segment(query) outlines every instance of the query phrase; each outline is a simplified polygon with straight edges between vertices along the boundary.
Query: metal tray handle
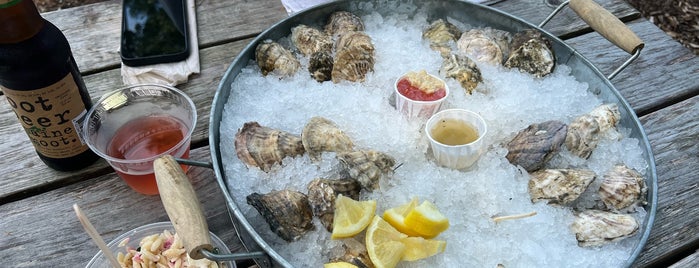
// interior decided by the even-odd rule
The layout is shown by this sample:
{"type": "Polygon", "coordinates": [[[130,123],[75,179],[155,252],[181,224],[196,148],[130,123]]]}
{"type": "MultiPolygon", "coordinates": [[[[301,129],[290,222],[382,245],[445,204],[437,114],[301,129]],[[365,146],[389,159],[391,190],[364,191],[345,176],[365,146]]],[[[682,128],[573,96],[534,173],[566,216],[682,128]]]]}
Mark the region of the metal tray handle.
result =
{"type": "Polygon", "coordinates": [[[640,53],[644,46],[644,42],[627,26],[620,20],[610,12],[592,0],[570,0],[562,3],[543,21],[540,23],[539,27],[543,27],[547,23],[568,4],[572,10],[593,29],[599,33],[609,41],[626,52],[633,55],[607,77],[610,81],[632,62],[639,57],[640,53]]]}

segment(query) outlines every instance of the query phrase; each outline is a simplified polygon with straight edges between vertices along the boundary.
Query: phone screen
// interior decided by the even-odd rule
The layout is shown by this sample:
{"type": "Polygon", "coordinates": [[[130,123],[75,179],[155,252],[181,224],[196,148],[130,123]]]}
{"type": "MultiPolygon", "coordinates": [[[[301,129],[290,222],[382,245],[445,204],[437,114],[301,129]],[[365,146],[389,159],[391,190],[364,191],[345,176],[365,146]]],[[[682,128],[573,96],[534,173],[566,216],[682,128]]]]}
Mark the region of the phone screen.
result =
{"type": "Polygon", "coordinates": [[[184,6],[185,0],[123,0],[123,9],[121,47],[121,56],[124,63],[128,65],[142,65],[183,60],[187,57],[189,52],[187,38],[186,16],[184,6]]]}

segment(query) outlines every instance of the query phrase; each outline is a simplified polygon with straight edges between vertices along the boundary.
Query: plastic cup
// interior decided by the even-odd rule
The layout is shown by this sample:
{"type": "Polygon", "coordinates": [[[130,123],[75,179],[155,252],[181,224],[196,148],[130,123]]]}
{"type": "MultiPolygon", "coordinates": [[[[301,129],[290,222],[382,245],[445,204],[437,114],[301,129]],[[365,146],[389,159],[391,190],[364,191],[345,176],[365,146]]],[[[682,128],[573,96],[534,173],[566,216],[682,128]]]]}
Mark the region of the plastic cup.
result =
{"type": "MultiPolygon", "coordinates": [[[[171,86],[154,84],[140,84],[127,86],[106,94],[89,110],[83,125],[83,137],[88,146],[97,154],[106,160],[123,180],[134,190],[140,193],[150,195],[157,195],[158,191],[153,169],[153,161],[163,155],[168,154],[178,158],[189,158],[190,142],[197,118],[196,108],[192,100],[183,92],[171,86]]],[[[188,166],[182,166],[185,171],[188,166]]]]}
{"type": "Polygon", "coordinates": [[[414,100],[405,96],[399,92],[398,83],[407,75],[403,75],[397,79],[394,84],[394,89],[396,108],[398,110],[409,119],[420,118],[428,118],[439,110],[443,102],[449,95],[450,90],[445,82],[438,77],[428,73],[432,77],[438,79],[443,85],[446,92],[445,96],[436,100],[428,101],[414,100]]]}
{"type": "MultiPolygon", "coordinates": [[[[120,235],[106,245],[112,251],[115,256],[120,252],[126,254],[126,247],[135,249],[139,247],[139,242],[144,238],[151,235],[160,234],[167,230],[173,234],[175,234],[175,229],[171,222],[156,222],[139,227],[124,233],[120,235]],[[128,238],[128,241],[122,246],[119,245],[128,238]]],[[[86,268],[111,268],[110,262],[104,255],[102,251],[98,251],[89,262],[86,266],[86,268]]],[[[212,246],[218,250],[218,254],[230,254],[231,252],[223,241],[213,233],[209,232],[211,237],[212,246]]],[[[233,261],[218,262],[219,267],[233,268],[237,267],[233,261]]]]}
{"type": "MultiPolygon", "coordinates": [[[[487,125],[481,116],[474,112],[462,109],[447,109],[434,114],[427,122],[425,126],[425,132],[430,142],[430,146],[434,159],[438,165],[454,169],[461,170],[468,169],[478,160],[485,150],[483,139],[487,132],[487,125]],[[465,125],[470,127],[477,133],[477,137],[471,142],[460,144],[446,144],[440,141],[440,137],[436,136],[437,130],[434,128],[444,127],[445,122],[454,122],[465,123],[465,125]]],[[[464,136],[460,131],[452,131],[451,134],[455,136],[464,136]]]]}

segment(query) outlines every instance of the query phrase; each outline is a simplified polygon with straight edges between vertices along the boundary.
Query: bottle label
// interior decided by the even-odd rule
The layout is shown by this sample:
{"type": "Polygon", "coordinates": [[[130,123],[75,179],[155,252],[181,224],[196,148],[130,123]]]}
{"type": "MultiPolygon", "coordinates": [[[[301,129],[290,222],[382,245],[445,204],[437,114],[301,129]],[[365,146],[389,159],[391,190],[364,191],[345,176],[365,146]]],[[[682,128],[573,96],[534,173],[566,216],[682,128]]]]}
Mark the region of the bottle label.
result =
{"type": "Polygon", "coordinates": [[[90,148],[81,140],[79,124],[86,113],[86,108],[83,102],[78,88],[70,72],[66,77],[54,84],[44,88],[27,91],[13,90],[0,86],[4,92],[9,103],[37,151],[44,156],[52,158],[68,158],[84,152],[90,148]]]}

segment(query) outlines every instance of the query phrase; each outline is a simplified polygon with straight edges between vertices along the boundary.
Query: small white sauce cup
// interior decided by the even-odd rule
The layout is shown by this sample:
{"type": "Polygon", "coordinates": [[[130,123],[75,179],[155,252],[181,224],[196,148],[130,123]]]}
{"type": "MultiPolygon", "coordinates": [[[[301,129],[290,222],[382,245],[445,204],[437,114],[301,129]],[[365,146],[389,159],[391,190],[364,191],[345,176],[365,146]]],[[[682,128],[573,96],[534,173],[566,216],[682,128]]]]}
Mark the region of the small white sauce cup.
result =
{"type": "Polygon", "coordinates": [[[484,137],[487,132],[487,125],[481,116],[474,112],[463,109],[447,109],[434,114],[427,122],[425,126],[425,132],[429,140],[431,152],[437,164],[441,166],[458,170],[464,170],[468,169],[476,163],[485,150],[484,137]],[[462,121],[470,125],[475,128],[478,134],[478,138],[473,142],[461,145],[449,145],[443,144],[435,140],[432,136],[432,130],[438,122],[447,119],[454,119],[462,121]]]}
{"type": "Polygon", "coordinates": [[[439,80],[444,86],[446,92],[445,96],[437,100],[431,101],[423,101],[413,100],[401,94],[398,89],[398,84],[401,79],[405,78],[405,74],[396,79],[394,85],[394,89],[396,105],[396,109],[409,119],[418,118],[428,118],[439,110],[443,102],[450,95],[450,91],[446,83],[440,78],[434,75],[430,74],[429,75],[439,80]]]}

